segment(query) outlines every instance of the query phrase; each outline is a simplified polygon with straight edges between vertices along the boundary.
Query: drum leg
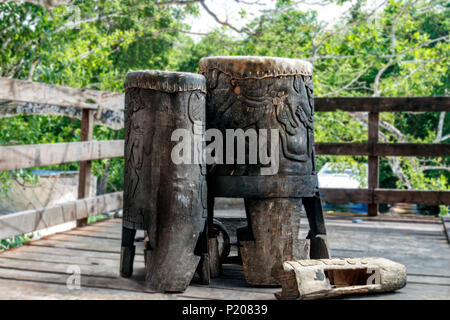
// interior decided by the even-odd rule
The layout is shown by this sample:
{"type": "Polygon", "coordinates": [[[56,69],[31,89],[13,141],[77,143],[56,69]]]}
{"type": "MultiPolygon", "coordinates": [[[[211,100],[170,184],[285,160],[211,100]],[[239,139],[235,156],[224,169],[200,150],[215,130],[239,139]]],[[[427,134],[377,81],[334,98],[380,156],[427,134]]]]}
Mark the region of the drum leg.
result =
{"type": "MultiPolygon", "coordinates": [[[[220,259],[218,241],[218,237],[219,233],[215,230],[214,225],[214,205],[215,199],[212,192],[209,192],[208,197],[208,201],[207,205],[208,209],[208,247],[209,269],[209,273],[211,278],[216,278],[220,276],[222,272],[222,267],[220,259]]],[[[211,184],[207,185],[210,186],[211,184]]]]}
{"type": "Polygon", "coordinates": [[[308,220],[310,228],[310,230],[307,237],[310,241],[310,259],[326,259],[330,258],[330,254],[327,242],[325,225],[322,208],[321,201],[319,195],[312,197],[306,197],[302,199],[308,220]]]}
{"type": "Polygon", "coordinates": [[[122,230],[122,242],[121,246],[120,267],[120,275],[123,277],[131,277],[133,270],[133,265],[135,253],[135,248],[134,241],[136,233],[136,230],[123,227],[122,230]]]}
{"type": "Polygon", "coordinates": [[[248,219],[248,226],[244,229],[239,229],[239,243],[246,282],[250,285],[257,286],[279,286],[278,276],[282,271],[282,262],[289,260],[303,259],[309,254],[306,241],[298,239],[300,224],[301,201],[297,199],[272,198],[268,199],[251,199],[245,198],[245,204],[246,212],[248,219]]]}
{"type": "Polygon", "coordinates": [[[211,276],[210,275],[210,264],[208,250],[208,221],[206,221],[204,229],[201,234],[194,253],[201,257],[198,265],[196,271],[199,277],[199,283],[205,285],[209,285],[211,276]]]}
{"type": "Polygon", "coordinates": [[[208,183],[207,208],[207,220],[205,224],[205,228],[202,234],[202,250],[201,259],[197,271],[200,277],[200,282],[205,285],[209,285],[211,277],[216,277],[220,276],[220,267],[217,265],[218,261],[211,261],[211,257],[218,258],[218,252],[209,252],[212,250],[218,250],[218,246],[214,246],[214,240],[217,240],[213,230],[214,208],[215,199],[213,185],[210,183],[208,183]]]}
{"type": "Polygon", "coordinates": [[[253,241],[254,243],[255,239],[255,238],[252,231],[252,222],[251,213],[250,215],[251,210],[247,208],[247,203],[246,199],[244,199],[245,203],[245,209],[247,222],[247,226],[242,226],[244,227],[237,228],[236,233],[237,237],[238,253],[238,259],[241,265],[242,263],[242,253],[241,255],[242,249],[241,251],[242,246],[241,243],[253,241]]]}

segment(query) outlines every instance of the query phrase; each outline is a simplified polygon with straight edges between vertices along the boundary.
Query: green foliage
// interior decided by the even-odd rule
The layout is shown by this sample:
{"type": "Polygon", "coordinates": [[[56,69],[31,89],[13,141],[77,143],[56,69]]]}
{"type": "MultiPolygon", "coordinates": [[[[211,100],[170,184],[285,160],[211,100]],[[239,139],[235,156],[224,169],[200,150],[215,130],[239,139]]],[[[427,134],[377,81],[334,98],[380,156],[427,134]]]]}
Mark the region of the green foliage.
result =
{"type": "Polygon", "coordinates": [[[449,213],[449,206],[441,205],[440,204],[439,209],[440,209],[439,216],[443,217],[444,216],[448,215],[449,213]]]}
{"type": "Polygon", "coordinates": [[[34,235],[30,234],[25,234],[27,235],[22,235],[0,240],[0,252],[4,250],[5,250],[21,246],[26,242],[32,240],[34,235]]]}

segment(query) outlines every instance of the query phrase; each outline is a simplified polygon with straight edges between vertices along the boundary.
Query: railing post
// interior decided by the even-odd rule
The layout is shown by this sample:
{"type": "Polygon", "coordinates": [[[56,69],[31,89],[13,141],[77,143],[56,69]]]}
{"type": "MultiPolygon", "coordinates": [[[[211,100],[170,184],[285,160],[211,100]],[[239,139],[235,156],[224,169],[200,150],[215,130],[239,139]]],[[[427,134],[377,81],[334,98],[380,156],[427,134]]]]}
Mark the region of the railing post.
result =
{"type": "Polygon", "coordinates": [[[369,146],[368,169],[368,185],[371,195],[372,202],[368,204],[368,216],[378,216],[378,204],[374,202],[374,191],[379,185],[379,159],[377,155],[375,155],[375,145],[378,141],[379,131],[379,112],[369,112],[368,119],[368,142],[369,146]]]}
{"type": "MultiPolygon", "coordinates": [[[[78,191],[78,200],[90,196],[91,174],[91,161],[81,161],[80,164],[79,174],[78,191]]],[[[82,109],[81,132],[81,141],[88,141],[92,140],[93,134],[93,126],[94,120],[93,115],[94,109],[82,109]]],[[[81,227],[87,225],[87,218],[77,220],[77,227],[81,227]]]]}

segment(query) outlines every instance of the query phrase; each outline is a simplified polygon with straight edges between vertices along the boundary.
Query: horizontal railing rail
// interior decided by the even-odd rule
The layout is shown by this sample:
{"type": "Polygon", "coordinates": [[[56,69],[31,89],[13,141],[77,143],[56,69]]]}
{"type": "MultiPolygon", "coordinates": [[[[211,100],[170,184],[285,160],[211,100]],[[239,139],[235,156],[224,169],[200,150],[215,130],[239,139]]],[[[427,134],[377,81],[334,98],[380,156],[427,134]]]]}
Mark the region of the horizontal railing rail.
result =
{"type": "Polygon", "coordinates": [[[0,100],[7,101],[13,101],[28,102],[40,104],[46,104],[65,107],[70,107],[88,109],[94,109],[123,110],[124,106],[124,97],[123,93],[114,93],[103,91],[91,90],[67,87],[36,82],[0,77],[0,100]]]}
{"type": "Polygon", "coordinates": [[[431,157],[438,157],[448,155],[450,155],[450,144],[431,144],[409,143],[374,143],[373,148],[367,143],[351,143],[342,142],[338,143],[315,143],[315,150],[317,154],[328,155],[340,155],[363,156],[367,156],[371,155],[376,156],[398,156],[431,157]]]}
{"type": "MultiPolygon", "coordinates": [[[[124,140],[91,140],[93,141],[80,142],[58,143],[27,145],[0,146],[0,171],[14,170],[83,161],[94,160],[118,157],[123,157],[124,153],[124,140]]],[[[397,156],[436,157],[450,155],[450,144],[414,144],[404,143],[400,144],[380,143],[375,144],[374,149],[370,149],[368,143],[315,143],[315,152],[319,155],[339,155],[362,156],[374,155],[377,156],[397,156]]]]}
{"type": "Polygon", "coordinates": [[[42,144],[28,145],[0,146],[0,171],[13,170],[61,164],[75,162],[86,161],[118,157],[123,157],[124,151],[124,140],[94,140],[92,141],[60,143],[42,144]]]}
{"type": "Polygon", "coordinates": [[[320,193],[323,201],[334,203],[367,203],[386,204],[405,203],[427,205],[450,205],[450,192],[446,191],[415,190],[383,189],[377,188],[372,190],[370,189],[342,188],[320,188],[320,193]]]}
{"type": "Polygon", "coordinates": [[[336,97],[334,98],[314,98],[315,111],[320,112],[333,112],[339,110],[350,112],[434,112],[449,111],[450,107],[450,97],[336,97]]]}
{"type": "Polygon", "coordinates": [[[89,217],[116,210],[121,209],[123,199],[122,192],[116,192],[97,196],[70,201],[44,208],[23,211],[5,215],[0,217],[0,239],[28,233],[69,222],[82,219],[86,219],[89,217]]]}

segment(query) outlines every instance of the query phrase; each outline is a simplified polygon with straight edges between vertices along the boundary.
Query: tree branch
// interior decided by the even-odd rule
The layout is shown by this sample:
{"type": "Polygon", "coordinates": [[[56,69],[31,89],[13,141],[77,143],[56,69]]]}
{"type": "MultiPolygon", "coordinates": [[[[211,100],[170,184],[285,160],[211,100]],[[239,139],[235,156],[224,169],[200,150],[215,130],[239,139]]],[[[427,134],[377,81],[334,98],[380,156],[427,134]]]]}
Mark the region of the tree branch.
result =
{"type": "Polygon", "coordinates": [[[106,19],[114,17],[123,16],[122,14],[116,13],[112,13],[114,14],[110,14],[102,16],[96,15],[95,17],[83,20],[76,21],[67,23],[55,30],[53,33],[58,33],[67,29],[73,29],[79,27],[81,24],[105,20],[106,19]]]}
{"type": "Polygon", "coordinates": [[[27,79],[28,81],[32,81],[33,76],[35,71],[35,69],[40,60],[39,56],[38,58],[37,58],[31,63],[30,70],[29,70],[27,79]]]}
{"type": "Polygon", "coordinates": [[[422,171],[437,170],[445,170],[450,171],[450,167],[444,166],[423,166],[419,169],[422,171]]]}
{"type": "Polygon", "coordinates": [[[227,22],[229,21],[224,21],[220,20],[216,14],[210,10],[208,6],[205,4],[205,0],[199,0],[199,2],[201,5],[205,10],[216,22],[233,30],[238,33],[244,32],[245,33],[249,35],[256,36],[256,34],[251,32],[251,31],[246,28],[244,28],[241,30],[232,25],[227,22]]]}
{"type": "MultiPolygon", "coordinates": [[[[315,52],[313,52],[313,56],[328,39],[341,32],[349,28],[350,27],[355,26],[367,20],[375,14],[379,8],[383,6],[386,2],[387,1],[384,1],[375,8],[367,15],[360,19],[349,24],[343,26],[330,33],[322,39],[318,45],[317,46],[315,52]]],[[[324,27],[319,30],[314,37],[315,38],[316,38],[320,35],[322,31],[326,29],[326,27],[330,24],[325,24],[324,27]]]]}
{"type": "Polygon", "coordinates": [[[365,74],[365,72],[372,66],[370,65],[369,65],[360,73],[353,79],[344,86],[329,93],[323,95],[324,97],[334,95],[346,90],[350,88],[361,76],[365,74]]]}
{"type": "Polygon", "coordinates": [[[378,72],[375,78],[374,82],[374,86],[373,90],[374,90],[373,96],[376,97],[380,96],[379,84],[382,74],[392,65],[393,61],[392,57],[378,72]]]}
{"type": "Polygon", "coordinates": [[[167,6],[172,5],[189,5],[196,4],[200,2],[200,0],[191,0],[183,1],[179,0],[181,1],[169,1],[155,2],[154,4],[159,7],[167,6]]]}
{"type": "Polygon", "coordinates": [[[436,137],[434,141],[432,142],[437,143],[438,143],[444,140],[442,136],[443,134],[444,122],[446,114],[446,112],[444,111],[440,113],[436,137]]]}

